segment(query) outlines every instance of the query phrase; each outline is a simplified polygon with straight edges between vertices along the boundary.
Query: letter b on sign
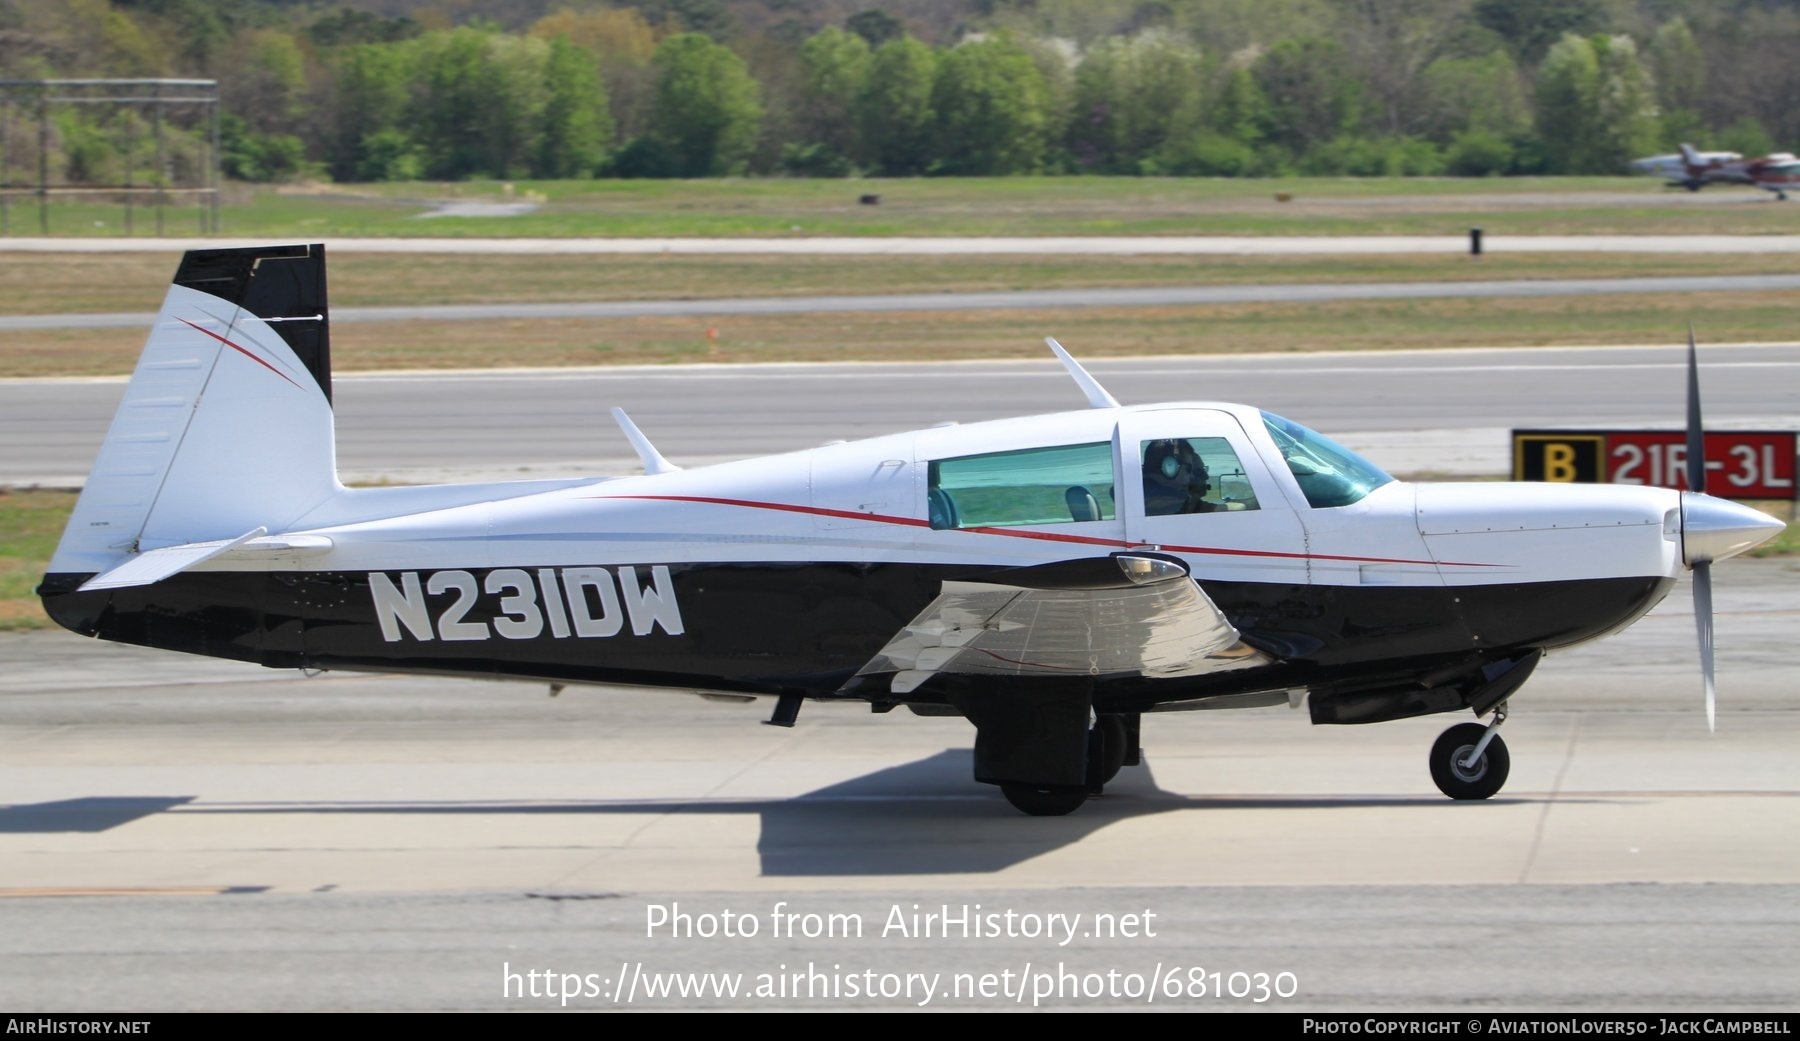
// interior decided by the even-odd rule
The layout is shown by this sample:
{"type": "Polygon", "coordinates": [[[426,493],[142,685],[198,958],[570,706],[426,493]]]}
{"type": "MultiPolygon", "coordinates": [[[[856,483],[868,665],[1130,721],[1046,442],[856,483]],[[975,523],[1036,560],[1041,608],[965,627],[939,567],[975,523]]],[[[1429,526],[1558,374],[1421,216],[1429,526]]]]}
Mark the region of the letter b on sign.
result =
{"type": "Polygon", "coordinates": [[[1547,481],[1564,483],[1576,481],[1578,472],[1575,462],[1577,453],[1575,446],[1564,443],[1552,443],[1544,444],[1543,479],[1547,481]]]}
{"type": "Polygon", "coordinates": [[[1521,481],[1540,481],[1560,483],[1596,483],[1606,480],[1603,466],[1605,434],[1573,434],[1565,432],[1551,432],[1513,431],[1513,479],[1521,481]]]}

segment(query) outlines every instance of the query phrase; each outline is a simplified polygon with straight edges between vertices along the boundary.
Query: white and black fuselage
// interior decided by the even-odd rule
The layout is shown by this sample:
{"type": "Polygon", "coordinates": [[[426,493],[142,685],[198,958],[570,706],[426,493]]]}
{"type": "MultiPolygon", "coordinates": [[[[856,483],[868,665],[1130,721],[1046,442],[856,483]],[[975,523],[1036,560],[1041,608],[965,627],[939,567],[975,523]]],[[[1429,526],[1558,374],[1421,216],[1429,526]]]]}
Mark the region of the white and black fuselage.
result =
{"type": "Polygon", "coordinates": [[[1663,489],[1532,484],[1401,483],[1301,426],[1239,404],[1111,405],[1058,414],[929,429],[684,471],[647,452],[646,475],[567,481],[348,490],[335,477],[322,247],[191,252],[183,264],[41,589],[45,608],[60,625],[91,636],[288,668],[379,670],[666,687],[801,699],[851,699],[967,715],[982,732],[1052,748],[1023,762],[977,744],[977,777],[1049,784],[1080,782],[1081,753],[1068,751],[1093,716],[1129,717],[1164,709],[1307,702],[1316,723],[1365,722],[1468,708],[1483,712],[1518,688],[1542,654],[1625,627],[1663,597],[1684,565],[1684,495],[1663,489]]]}
{"type": "Polygon", "coordinates": [[[1388,480],[1351,505],[1312,508],[1254,410],[1226,404],[1096,410],[924,431],[699,469],[597,481],[508,496],[509,486],[353,490],[282,533],[302,549],[214,559],[149,585],[76,593],[94,571],[54,571],[45,579],[46,607],[66,627],[105,638],[294,668],[382,669],[892,701],[943,701],[940,682],[895,696],[883,676],[856,674],[951,581],[1007,584],[1015,571],[1138,552],[1178,559],[1247,643],[1274,659],[1258,668],[1185,676],[1093,675],[1095,705],[1119,712],[1255,692],[1355,687],[1582,642],[1628,624],[1664,596],[1680,564],[1677,493],[1537,485],[1418,485],[1388,480]],[[1258,508],[1146,517],[1136,459],[1120,459],[1113,486],[1091,488],[1111,517],[966,529],[931,527],[926,478],[933,459],[1044,446],[1102,444],[1129,457],[1148,433],[1230,440],[1258,508]]]}

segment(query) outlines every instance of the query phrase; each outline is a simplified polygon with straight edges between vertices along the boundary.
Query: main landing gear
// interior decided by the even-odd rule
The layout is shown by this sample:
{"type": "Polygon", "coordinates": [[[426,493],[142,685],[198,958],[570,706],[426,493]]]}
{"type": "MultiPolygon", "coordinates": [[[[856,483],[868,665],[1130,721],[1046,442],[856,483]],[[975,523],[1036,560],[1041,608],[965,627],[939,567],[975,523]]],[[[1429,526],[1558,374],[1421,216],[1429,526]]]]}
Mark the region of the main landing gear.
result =
{"type": "Polygon", "coordinates": [[[1506,705],[1502,703],[1495,708],[1492,722],[1485,726],[1479,723],[1462,723],[1448,728],[1434,742],[1428,759],[1433,781],[1445,795],[1458,800],[1481,800],[1494,796],[1503,786],[1510,771],[1510,756],[1497,730],[1506,718],[1506,705]]]}
{"type": "Polygon", "coordinates": [[[1000,782],[999,786],[1006,800],[1015,808],[1026,814],[1034,816],[1060,816],[1069,814],[1083,805],[1088,797],[1086,786],[1034,785],[1018,782],[1000,782]]]}
{"type": "Polygon", "coordinates": [[[1055,785],[1005,781],[999,783],[1003,796],[1016,809],[1033,816],[1059,816],[1068,814],[1082,806],[1090,795],[1101,793],[1105,784],[1111,781],[1129,760],[1135,763],[1138,759],[1136,718],[1113,714],[1098,715],[1087,734],[1086,783],[1079,785],[1055,785]]]}

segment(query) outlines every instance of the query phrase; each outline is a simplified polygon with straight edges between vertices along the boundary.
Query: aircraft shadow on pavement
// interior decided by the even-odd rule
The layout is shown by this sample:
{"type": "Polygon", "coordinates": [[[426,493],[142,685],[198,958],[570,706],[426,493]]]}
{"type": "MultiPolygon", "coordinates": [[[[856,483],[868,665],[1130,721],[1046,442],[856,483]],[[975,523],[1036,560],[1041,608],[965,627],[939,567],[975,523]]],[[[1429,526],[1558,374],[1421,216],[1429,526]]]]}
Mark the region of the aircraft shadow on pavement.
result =
{"type": "Polygon", "coordinates": [[[32,804],[0,806],[0,834],[97,833],[110,830],[191,802],[195,796],[144,796],[140,797],[87,797],[32,804]]]}
{"type": "Polygon", "coordinates": [[[995,872],[1077,842],[1120,819],[1182,808],[1186,800],[1157,788],[1148,766],[1124,770],[1106,790],[1074,813],[1063,817],[1027,817],[1007,804],[997,787],[972,783],[972,752],[967,749],[948,749],[922,759],[862,775],[765,808],[758,847],[764,876],[918,875],[995,872]]]}
{"type": "MultiPolygon", "coordinates": [[[[93,798],[0,808],[0,832],[103,831],[162,811],[206,815],[536,815],[579,817],[589,815],[758,814],[763,822],[757,847],[763,877],[966,874],[992,873],[1078,842],[1117,821],[1180,810],[1280,810],[1332,808],[1443,808],[1453,805],[1441,797],[1295,794],[1192,796],[1160,789],[1149,764],[1123,770],[1101,795],[1066,817],[1028,817],[1011,808],[996,788],[971,782],[972,751],[950,748],[918,760],[878,770],[789,798],[736,800],[728,798],[543,801],[306,801],[242,804],[206,802],[188,806],[194,797],[93,798]]],[[[1490,804],[1536,800],[1496,798],[1490,804]]]]}
{"type": "MultiPolygon", "coordinates": [[[[758,846],[764,876],[830,876],[983,873],[998,871],[1079,841],[1117,821],[1180,810],[1446,807],[1452,803],[1440,796],[1322,796],[1317,794],[1192,796],[1160,788],[1146,756],[1144,765],[1123,770],[1104,791],[1068,817],[1028,817],[1011,808],[996,787],[971,784],[972,751],[952,748],[921,760],[883,769],[761,808],[763,827],[758,846]]],[[[1533,801],[1496,798],[1488,802],[1533,801]]]]}

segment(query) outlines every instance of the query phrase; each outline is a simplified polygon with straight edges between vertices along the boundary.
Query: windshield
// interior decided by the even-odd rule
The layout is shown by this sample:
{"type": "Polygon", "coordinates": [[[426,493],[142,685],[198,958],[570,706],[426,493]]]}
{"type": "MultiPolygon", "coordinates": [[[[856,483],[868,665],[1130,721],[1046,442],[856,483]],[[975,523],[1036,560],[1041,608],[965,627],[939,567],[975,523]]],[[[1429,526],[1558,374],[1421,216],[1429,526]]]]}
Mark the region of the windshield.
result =
{"type": "Polygon", "coordinates": [[[1268,412],[1262,412],[1265,425],[1308,502],[1313,508],[1329,508],[1349,505],[1359,501],[1374,489],[1395,479],[1353,452],[1300,424],[1268,412]]]}

